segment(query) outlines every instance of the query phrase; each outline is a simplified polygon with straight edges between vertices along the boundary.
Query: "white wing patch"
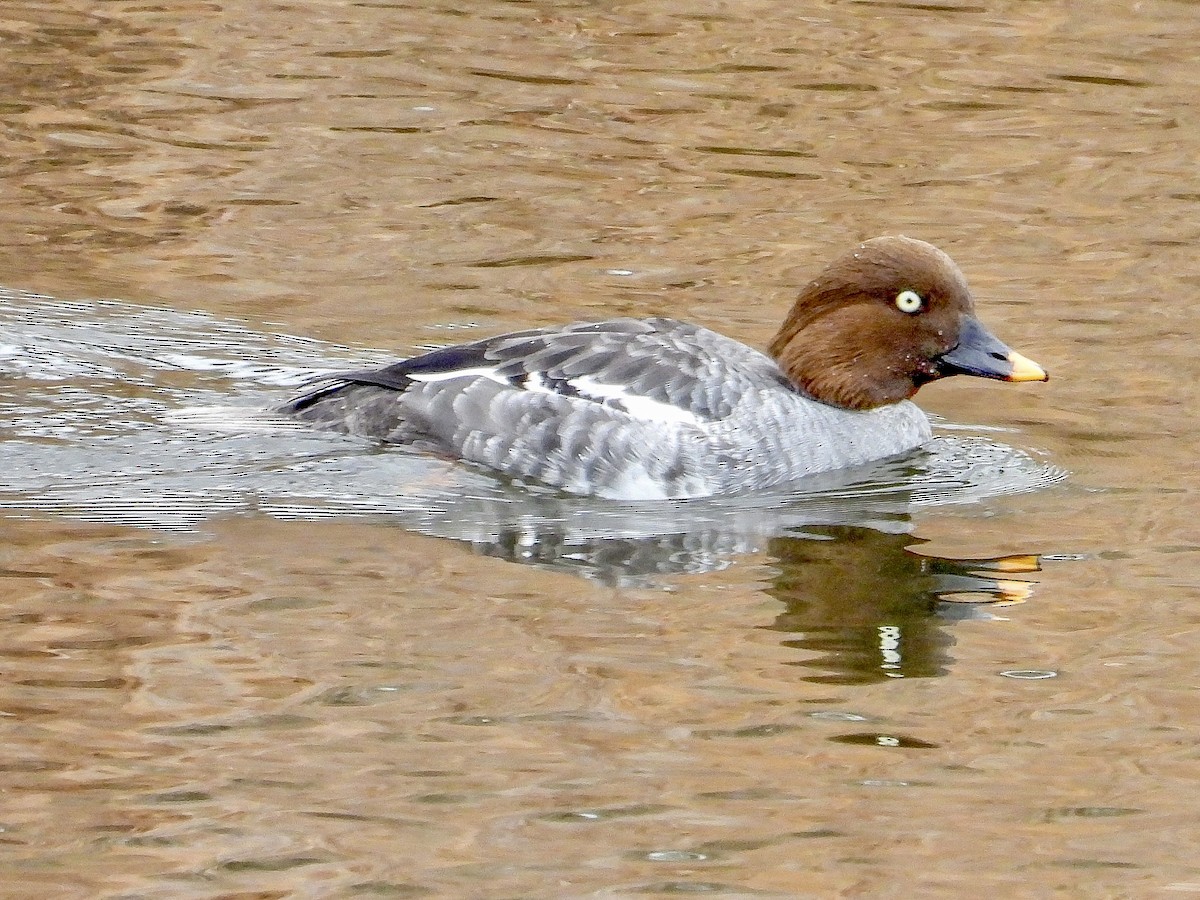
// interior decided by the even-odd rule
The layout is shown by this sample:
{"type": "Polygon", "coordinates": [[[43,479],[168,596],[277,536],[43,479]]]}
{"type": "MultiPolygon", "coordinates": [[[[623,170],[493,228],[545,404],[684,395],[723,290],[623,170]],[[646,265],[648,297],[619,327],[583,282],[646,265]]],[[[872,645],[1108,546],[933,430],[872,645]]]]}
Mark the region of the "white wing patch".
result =
{"type": "MultiPolygon", "coordinates": [[[[541,372],[534,371],[527,374],[519,384],[520,388],[533,393],[550,394],[568,397],[576,396],[625,413],[639,420],[654,423],[703,427],[708,423],[691,411],[647,397],[628,392],[625,386],[605,383],[588,376],[550,380],[541,372]]],[[[518,387],[510,379],[502,375],[494,367],[477,367],[440,372],[406,374],[412,381],[430,383],[460,379],[481,378],[510,387],[518,387]]]]}
{"type": "Polygon", "coordinates": [[[581,396],[626,412],[637,419],[667,424],[701,426],[705,423],[691,411],[656,400],[628,392],[624,386],[604,383],[587,376],[581,376],[568,380],[568,384],[581,396]]]}
{"type": "Polygon", "coordinates": [[[481,367],[469,369],[455,369],[441,372],[419,373],[406,373],[405,377],[412,381],[430,383],[465,378],[481,378],[505,385],[511,385],[510,381],[497,373],[496,369],[492,367],[481,367]]]}

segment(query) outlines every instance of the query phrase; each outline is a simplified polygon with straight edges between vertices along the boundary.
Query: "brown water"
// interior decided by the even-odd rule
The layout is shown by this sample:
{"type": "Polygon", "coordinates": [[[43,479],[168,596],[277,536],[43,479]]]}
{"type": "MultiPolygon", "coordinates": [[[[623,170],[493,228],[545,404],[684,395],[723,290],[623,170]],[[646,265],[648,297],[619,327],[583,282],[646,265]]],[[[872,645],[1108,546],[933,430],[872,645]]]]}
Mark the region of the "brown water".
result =
{"type": "Polygon", "coordinates": [[[0,439],[0,593],[0,893],[17,897],[561,897],[633,895],[1142,897],[1200,894],[1200,673],[1196,300],[1200,218],[1197,6],[1191,3],[575,2],[57,3],[0,3],[0,285],[0,439]],[[473,334],[613,314],[675,314],[763,345],[801,277],[855,240],[894,231],[944,246],[966,270],[993,330],[1052,371],[1050,384],[1018,387],[957,380],[924,389],[922,405],[951,421],[1006,430],[945,433],[930,461],[880,482],[761,503],[634,509],[518,496],[478,474],[320,436],[270,430],[230,413],[281,397],[304,372],[473,334]]]}

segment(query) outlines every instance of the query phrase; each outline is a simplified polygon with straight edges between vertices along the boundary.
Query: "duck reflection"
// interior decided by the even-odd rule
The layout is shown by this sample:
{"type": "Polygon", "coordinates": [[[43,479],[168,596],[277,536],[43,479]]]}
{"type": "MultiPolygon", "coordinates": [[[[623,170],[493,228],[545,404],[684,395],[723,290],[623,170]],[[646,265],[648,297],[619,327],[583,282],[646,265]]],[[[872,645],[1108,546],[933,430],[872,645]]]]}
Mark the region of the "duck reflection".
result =
{"type": "Polygon", "coordinates": [[[1030,582],[1007,577],[1039,572],[1039,559],[1033,555],[961,560],[922,555],[912,549],[925,541],[905,534],[889,534],[859,526],[806,528],[803,535],[777,536],[767,546],[779,569],[766,592],[786,606],[769,629],[789,635],[782,644],[805,652],[807,658],[791,664],[815,671],[804,679],[818,683],[857,684],[893,678],[938,676],[947,672],[954,640],[947,626],[956,619],[988,617],[996,606],[1023,601],[1033,592],[1030,582]]]}
{"type": "Polygon", "coordinates": [[[956,620],[995,617],[995,609],[1024,601],[1032,594],[1033,584],[1021,578],[1040,571],[1039,556],[1015,555],[984,559],[954,559],[923,554],[916,548],[927,541],[912,535],[907,517],[898,516],[886,526],[878,518],[873,527],[860,524],[802,525],[754,540],[748,530],[703,530],[681,534],[574,541],[560,530],[537,534],[514,529],[503,531],[497,540],[471,542],[476,552],[538,567],[569,571],[615,584],[646,583],[647,575],[686,571],[709,571],[735,554],[765,549],[776,570],[764,592],[784,604],[784,609],[766,629],[786,635],[782,645],[803,652],[792,664],[810,671],[803,680],[832,684],[863,684],[887,679],[941,676],[949,670],[954,639],[949,629],[956,620]]]}

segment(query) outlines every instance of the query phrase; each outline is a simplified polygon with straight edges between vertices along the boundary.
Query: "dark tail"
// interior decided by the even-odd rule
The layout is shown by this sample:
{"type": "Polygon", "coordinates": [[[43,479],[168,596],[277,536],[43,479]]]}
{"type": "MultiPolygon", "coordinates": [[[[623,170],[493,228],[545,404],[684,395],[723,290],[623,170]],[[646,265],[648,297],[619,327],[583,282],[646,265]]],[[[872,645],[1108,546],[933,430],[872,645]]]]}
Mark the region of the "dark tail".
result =
{"type": "Polygon", "coordinates": [[[280,411],[286,413],[298,413],[352,385],[369,385],[402,392],[413,383],[407,375],[409,361],[403,361],[380,369],[333,373],[314,377],[304,384],[314,386],[280,407],[280,411]]]}

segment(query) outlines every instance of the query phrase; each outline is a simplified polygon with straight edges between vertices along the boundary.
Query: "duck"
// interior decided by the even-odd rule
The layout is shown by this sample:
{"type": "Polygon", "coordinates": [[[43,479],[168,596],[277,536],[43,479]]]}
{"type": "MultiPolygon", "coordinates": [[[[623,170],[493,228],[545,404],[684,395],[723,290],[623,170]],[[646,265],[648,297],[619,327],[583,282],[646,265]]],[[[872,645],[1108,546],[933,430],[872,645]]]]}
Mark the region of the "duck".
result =
{"type": "Polygon", "coordinates": [[[663,317],[613,319],[523,330],[437,349],[380,368],[320,375],[276,411],[313,427],[465,461],[529,486],[531,482],[565,493],[629,501],[696,498],[786,488],[811,475],[855,467],[914,451],[932,439],[930,419],[911,399],[926,383],[957,374],[1018,383],[1049,380],[1045,369],[1003,344],[980,322],[964,274],[945,252],[922,240],[892,234],[868,240],[835,259],[803,287],[765,353],[700,325],[663,317]]]}

